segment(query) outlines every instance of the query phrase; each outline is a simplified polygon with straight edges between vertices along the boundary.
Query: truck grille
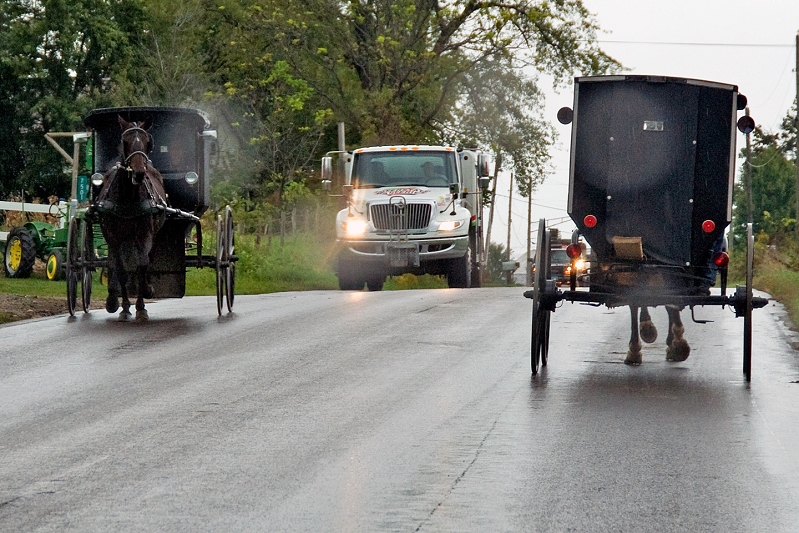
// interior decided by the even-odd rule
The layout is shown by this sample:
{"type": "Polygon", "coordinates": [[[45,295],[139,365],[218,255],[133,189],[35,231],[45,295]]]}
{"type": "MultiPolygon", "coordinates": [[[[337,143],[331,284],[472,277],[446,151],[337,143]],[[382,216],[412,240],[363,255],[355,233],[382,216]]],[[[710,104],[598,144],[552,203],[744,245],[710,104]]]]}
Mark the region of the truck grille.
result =
{"type": "Polygon", "coordinates": [[[430,222],[432,209],[431,204],[409,203],[405,205],[404,210],[400,210],[395,206],[387,204],[374,204],[370,206],[370,213],[372,221],[377,230],[420,229],[427,228],[430,222]],[[400,215],[404,212],[404,217],[400,215]]]}

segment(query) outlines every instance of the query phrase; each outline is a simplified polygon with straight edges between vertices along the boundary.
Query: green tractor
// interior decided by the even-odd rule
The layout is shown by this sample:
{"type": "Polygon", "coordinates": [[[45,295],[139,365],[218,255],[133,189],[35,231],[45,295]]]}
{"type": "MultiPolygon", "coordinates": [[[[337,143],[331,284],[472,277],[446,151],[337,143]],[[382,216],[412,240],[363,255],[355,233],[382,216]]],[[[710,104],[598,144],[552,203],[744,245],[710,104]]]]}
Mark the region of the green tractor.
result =
{"type": "Polygon", "coordinates": [[[64,260],[66,252],[67,234],[67,228],[57,229],[51,224],[44,222],[29,222],[22,226],[12,228],[6,239],[4,254],[4,269],[6,277],[13,278],[26,278],[31,276],[36,258],[45,262],[47,279],[55,281],[64,279],[64,260]]]}
{"type": "MultiPolygon", "coordinates": [[[[8,232],[3,255],[5,276],[9,278],[29,278],[37,258],[44,262],[46,266],[45,272],[48,280],[57,281],[65,279],[64,260],[65,262],[68,234],[68,228],[57,228],[48,223],[35,221],[27,223],[19,227],[15,227],[8,232]]],[[[103,256],[106,246],[98,227],[94,233],[95,241],[94,245],[98,255],[103,256]]],[[[77,214],[78,218],[82,216],[82,212],[77,214]]]]}

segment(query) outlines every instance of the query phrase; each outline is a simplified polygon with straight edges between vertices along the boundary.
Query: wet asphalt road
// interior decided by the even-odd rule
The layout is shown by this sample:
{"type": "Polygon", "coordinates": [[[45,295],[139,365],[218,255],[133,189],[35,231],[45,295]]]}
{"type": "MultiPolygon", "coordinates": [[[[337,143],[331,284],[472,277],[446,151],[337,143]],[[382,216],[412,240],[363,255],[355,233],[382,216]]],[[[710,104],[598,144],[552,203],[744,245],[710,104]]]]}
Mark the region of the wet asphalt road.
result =
{"type": "Polygon", "coordinates": [[[786,532],[799,530],[799,354],[789,346],[779,306],[754,311],[753,382],[746,384],[741,371],[743,322],[726,309],[706,307],[696,314],[714,322],[698,326],[684,313],[692,356],[684,363],[665,362],[665,310],[652,313],[662,338],[645,348],[642,367],[622,365],[629,333],[629,311],[565,304],[552,317],[550,365],[533,379],[529,367],[530,305],[521,288],[390,292],[309,292],[237,297],[235,314],[217,319],[214,298],[189,298],[149,304],[150,323],[118,323],[103,311],[71,319],[63,316],[0,327],[0,531],[160,532],[311,531],[457,531],[786,532]]]}

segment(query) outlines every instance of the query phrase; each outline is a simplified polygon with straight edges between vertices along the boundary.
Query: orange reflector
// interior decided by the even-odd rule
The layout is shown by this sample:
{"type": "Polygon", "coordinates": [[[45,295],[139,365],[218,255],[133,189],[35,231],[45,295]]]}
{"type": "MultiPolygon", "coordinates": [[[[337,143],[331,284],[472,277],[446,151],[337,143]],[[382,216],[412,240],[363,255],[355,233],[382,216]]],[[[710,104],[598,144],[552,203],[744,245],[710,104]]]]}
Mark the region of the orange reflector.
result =
{"type": "Polygon", "coordinates": [[[716,252],[713,257],[713,262],[717,267],[722,268],[727,268],[729,261],[729,256],[724,252],[716,252]]]}
{"type": "Polygon", "coordinates": [[[571,259],[575,259],[580,257],[582,252],[580,245],[575,243],[573,243],[568,245],[566,249],[567,254],[571,259]]]}
{"type": "Polygon", "coordinates": [[[715,229],[715,225],[714,221],[710,220],[705,220],[702,224],[702,228],[705,233],[709,233],[713,231],[715,229]]]}
{"type": "Polygon", "coordinates": [[[586,227],[591,228],[595,227],[597,223],[597,218],[593,215],[589,215],[584,216],[584,221],[583,221],[586,227]]]}

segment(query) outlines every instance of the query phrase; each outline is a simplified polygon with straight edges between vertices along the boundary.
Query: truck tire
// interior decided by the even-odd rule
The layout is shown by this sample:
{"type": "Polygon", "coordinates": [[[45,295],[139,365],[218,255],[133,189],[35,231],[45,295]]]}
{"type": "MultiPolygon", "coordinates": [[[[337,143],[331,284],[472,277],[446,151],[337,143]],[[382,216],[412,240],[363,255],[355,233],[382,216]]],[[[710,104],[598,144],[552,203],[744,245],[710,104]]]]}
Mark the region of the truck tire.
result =
{"type": "Polygon", "coordinates": [[[10,231],[7,238],[4,259],[4,268],[6,277],[11,278],[27,278],[31,275],[35,261],[36,255],[36,249],[32,238],[28,230],[22,227],[16,227],[10,231]]]}
{"type": "Polygon", "coordinates": [[[366,285],[369,291],[381,291],[383,287],[385,280],[385,276],[372,276],[366,280],[366,285]]]}
{"type": "Polygon", "coordinates": [[[342,290],[362,290],[366,281],[358,265],[355,262],[339,260],[337,264],[336,274],[339,282],[339,288],[342,290]]]}
{"type": "Polygon", "coordinates": [[[467,252],[461,257],[450,260],[446,277],[447,277],[448,287],[453,288],[469,288],[471,285],[471,249],[467,247],[467,252]]]}
{"type": "Polygon", "coordinates": [[[49,281],[59,281],[65,279],[64,264],[64,255],[59,249],[53,249],[49,255],[46,264],[46,276],[49,281]]]}

